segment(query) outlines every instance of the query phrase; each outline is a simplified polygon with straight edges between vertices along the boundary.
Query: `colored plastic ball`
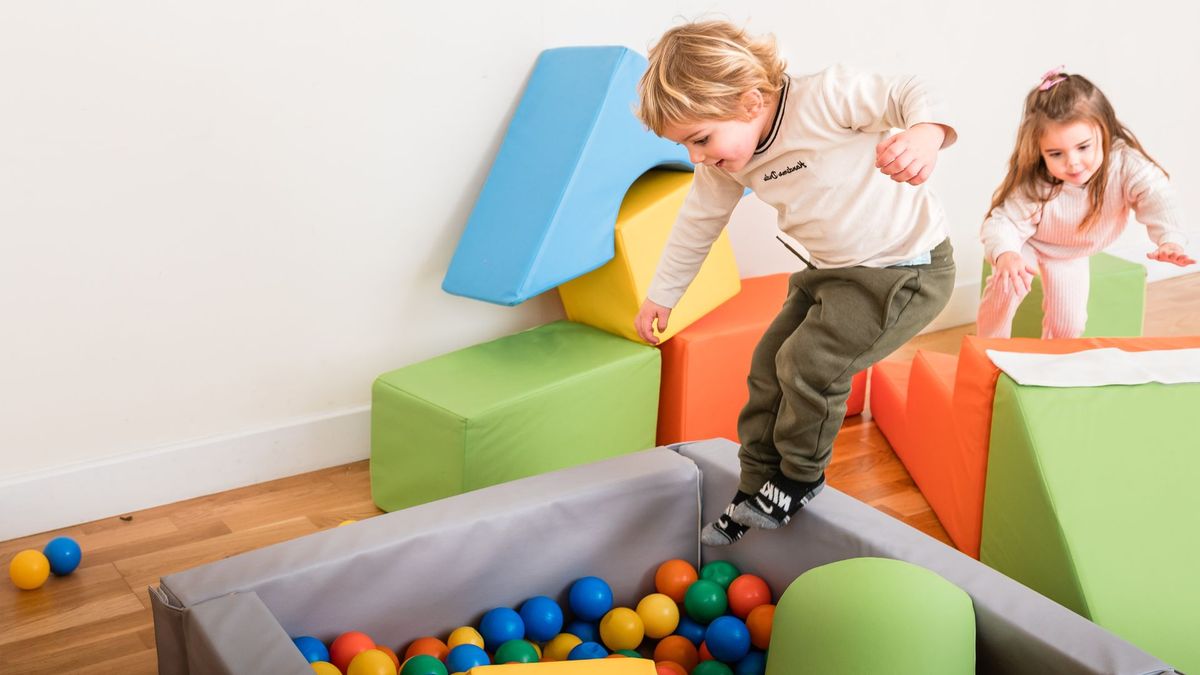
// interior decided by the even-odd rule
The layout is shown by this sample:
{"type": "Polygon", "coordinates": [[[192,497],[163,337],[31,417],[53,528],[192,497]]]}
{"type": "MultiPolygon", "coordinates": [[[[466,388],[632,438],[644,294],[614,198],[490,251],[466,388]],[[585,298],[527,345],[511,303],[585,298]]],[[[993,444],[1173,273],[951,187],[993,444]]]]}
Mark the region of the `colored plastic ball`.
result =
{"type": "Polygon", "coordinates": [[[714,658],[709,651],[706,643],[702,642],[698,649],[698,653],[700,661],[714,660],[714,658]]]}
{"type": "Polygon", "coordinates": [[[704,638],[705,626],[683,613],[680,617],[679,624],[675,631],[675,634],[685,637],[698,647],[704,638]]]}
{"type": "Polygon", "coordinates": [[[43,549],[43,553],[49,561],[51,572],[57,576],[65,576],[74,571],[80,565],[82,553],[79,544],[69,537],[57,537],[48,542],[43,549]]]}
{"type": "Polygon", "coordinates": [[[331,663],[323,661],[309,663],[316,675],[342,675],[341,671],[331,663]]]}
{"type": "Polygon", "coordinates": [[[533,663],[538,661],[539,657],[535,646],[529,641],[522,639],[514,639],[504,643],[496,650],[493,660],[495,664],[516,663],[533,663]]]}
{"type": "Polygon", "coordinates": [[[472,644],[460,644],[450,650],[446,660],[447,669],[451,673],[464,673],[477,666],[490,665],[490,660],[487,653],[481,648],[472,644]]]}
{"type": "Polygon", "coordinates": [[[359,521],[355,519],[347,519],[338,523],[336,527],[341,527],[353,524],[359,521]]]}
{"type": "Polygon", "coordinates": [[[525,635],[529,640],[547,641],[562,631],[564,620],[562,609],[554,600],[546,596],[536,596],[525,601],[521,606],[519,613],[525,627],[525,635]]]}
{"type": "Polygon", "coordinates": [[[399,675],[448,675],[447,666],[440,660],[428,654],[420,654],[405,661],[399,675]]]}
{"type": "Polygon", "coordinates": [[[759,649],[766,650],[769,646],[776,606],[772,604],[758,606],[751,610],[746,619],[747,626],[750,632],[752,644],[759,649]]]}
{"type": "Polygon", "coordinates": [[[484,640],[486,650],[493,652],[506,642],[513,640],[523,639],[525,635],[525,629],[524,624],[518,612],[508,607],[497,607],[486,612],[479,623],[479,631],[484,640]]]}
{"type": "Polygon", "coordinates": [[[725,613],[727,608],[727,600],[725,591],[716,581],[701,579],[690,586],[685,595],[684,604],[687,614],[698,622],[706,624],[725,613]]]}
{"type": "Polygon", "coordinates": [[[462,644],[472,644],[482,649],[485,643],[483,637],[475,628],[468,626],[463,626],[451,632],[446,643],[449,651],[462,644]]]}
{"type": "Polygon", "coordinates": [[[705,564],[701,569],[699,574],[700,579],[713,581],[719,584],[723,589],[727,589],[733,580],[739,576],[740,572],[738,568],[730,562],[722,560],[717,560],[705,564]]]}
{"type": "Polygon", "coordinates": [[[656,662],[656,675],[688,675],[688,671],[682,666],[676,663],[668,661],[663,661],[659,662],[656,662]]]}
{"type": "Polygon", "coordinates": [[[353,659],[360,653],[375,647],[375,642],[370,636],[358,631],[349,631],[338,636],[329,647],[330,660],[340,671],[345,672],[353,659]]]}
{"type": "Polygon", "coordinates": [[[397,668],[389,656],[380,650],[372,648],[361,652],[352,658],[346,675],[397,675],[397,668]]]}
{"type": "Polygon", "coordinates": [[[699,661],[697,647],[688,639],[678,634],[666,637],[659,641],[654,650],[653,657],[656,662],[665,661],[672,662],[680,665],[687,671],[691,671],[699,661]]]}
{"type": "Polygon", "coordinates": [[[571,650],[568,655],[568,660],[577,660],[600,659],[607,657],[608,651],[600,644],[593,642],[582,642],[571,650]]]}
{"type": "Polygon", "coordinates": [[[611,587],[602,579],[592,576],[588,576],[580,579],[573,583],[569,592],[569,607],[576,618],[586,621],[597,621],[613,608],[613,598],[611,587]]]}
{"type": "Polygon", "coordinates": [[[699,579],[698,572],[692,564],[682,559],[673,559],[660,564],[655,573],[655,587],[658,592],[667,596],[677,603],[682,603],[687,589],[690,585],[699,579]]]}
{"type": "Polygon", "coordinates": [[[745,619],[751,610],[758,606],[772,603],[772,596],[771,591],[767,583],[760,577],[750,574],[742,574],[732,581],[727,590],[727,594],[730,612],[740,618],[745,619]]]}
{"type": "Polygon", "coordinates": [[[599,630],[603,644],[612,650],[629,649],[636,649],[641,643],[645,635],[645,627],[639,614],[634,610],[624,607],[617,607],[605,614],[600,623],[599,630]]]}
{"type": "Polygon", "coordinates": [[[27,549],[16,554],[11,561],[9,567],[10,578],[17,587],[24,590],[35,590],[44,584],[50,573],[50,563],[42,552],[32,549],[27,549]]]}
{"type": "Polygon", "coordinates": [[[634,650],[619,650],[610,656],[616,655],[620,655],[631,658],[644,658],[641,654],[634,650]]]}
{"type": "MultiPolygon", "coordinates": [[[[418,655],[429,655],[444,661],[449,651],[450,647],[438,638],[430,636],[426,636],[415,639],[411,642],[405,651],[403,659],[407,660],[418,655]]],[[[474,635],[460,633],[460,637],[464,635],[478,639],[477,646],[483,647],[483,640],[473,628],[465,628],[474,635]]]]}
{"type": "Polygon", "coordinates": [[[545,646],[543,653],[543,661],[562,661],[567,660],[569,654],[572,649],[583,642],[582,638],[567,632],[563,632],[551,639],[545,646]]]}
{"type": "Polygon", "coordinates": [[[401,662],[397,654],[391,649],[382,645],[376,644],[375,649],[382,652],[388,656],[398,670],[401,666],[401,662]]]}
{"type": "Polygon", "coordinates": [[[324,661],[328,661],[330,656],[328,649],[319,639],[309,636],[301,636],[293,639],[293,642],[297,647],[301,653],[309,663],[324,661]]]}
{"type": "Polygon", "coordinates": [[[563,632],[569,633],[575,635],[585,642],[598,642],[600,639],[597,623],[577,620],[571,622],[565,627],[563,632]]]}
{"type": "Polygon", "coordinates": [[[662,638],[674,632],[678,626],[680,616],[677,604],[667,595],[660,593],[646,595],[638,604],[636,611],[644,624],[645,636],[654,639],[662,638]]]}
{"type": "Polygon", "coordinates": [[[752,650],[733,666],[734,675],[764,675],[765,671],[765,655],[762,651],[752,650]]]}
{"type": "Polygon", "coordinates": [[[733,675],[732,669],[726,664],[722,662],[714,660],[703,661],[696,666],[696,668],[691,671],[691,675],[733,675]]]}
{"type": "Polygon", "coordinates": [[[716,618],[711,622],[706,631],[705,643],[715,659],[729,663],[734,663],[744,658],[749,651],[751,643],[749,631],[744,622],[737,617],[728,615],[716,618]]]}

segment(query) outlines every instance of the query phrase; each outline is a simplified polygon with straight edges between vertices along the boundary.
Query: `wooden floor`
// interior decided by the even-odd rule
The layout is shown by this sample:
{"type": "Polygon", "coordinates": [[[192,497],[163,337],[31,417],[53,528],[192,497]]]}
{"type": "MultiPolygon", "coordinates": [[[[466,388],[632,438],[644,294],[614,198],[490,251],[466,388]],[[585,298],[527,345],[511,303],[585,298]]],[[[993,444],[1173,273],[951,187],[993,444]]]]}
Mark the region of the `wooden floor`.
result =
{"type": "MultiPolygon", "coordinates": [[[[334,526],[343,520],[368,518],[381,513],[370,500],[366,461],[333,468],[0,543],[0,558],[5,570],[12,555],[23,548],[41,548],[52,536],[67,535],[78,541],[84,552],[82,567],[69,577],[51,579],[38,591],[20,591],[5,580],[0,582],[0,673],[42,674],[57,673],[153,673],[156,669],[153,628],[146,588],[164,575],[334,526]]],[[[837,439],[828,475],[830,484],[946,542],[946,534],[868,414],[848,421],[837,439]]],[[[1153,283],[1148,292],[1145,335],[1200,335],[1200,273],[1153,283]]],[[[910,356],[918,348],[957,354],[960,338],[974,329],[970,325],[920,336],[900,350],[899,357],[910,356]]]]}

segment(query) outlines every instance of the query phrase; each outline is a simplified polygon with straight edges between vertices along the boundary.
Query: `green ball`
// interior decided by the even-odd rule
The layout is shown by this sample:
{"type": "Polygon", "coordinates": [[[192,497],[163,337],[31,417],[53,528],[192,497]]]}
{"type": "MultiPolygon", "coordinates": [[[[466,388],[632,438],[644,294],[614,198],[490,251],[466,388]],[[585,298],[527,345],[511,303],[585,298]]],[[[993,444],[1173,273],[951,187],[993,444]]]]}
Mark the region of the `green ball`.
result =
{"type": "Polygon", "coordinates": [[[615,652],[631,658],[647,658],[635,650],[623,649],[615,652]]]}
{"type": "Polygon", "coordinates": [[[494,664],[517,663],[534,663],[540,660],[536,649],[529,641],[522,639],[514,639],[505,642],[496,650],[494,664]]]}
{"type": "Polygon", "coordinates": [[[420,655],[416,655],[404,662],[400,675],[449,675],[446,667],[439,659],[433,656],[424,654],[420,655]]]}
{"type": "Polygon", "coordinates": [[[733,580],[739,576],[740,572],[737,567],[728,561],[718,560],[706,564],[700,569],[699,578],[716,582],[724,589],[728,589],[733,580]]]}
{"type": "Polygon", "coordinates": [[[725,590],[721,585],[714,581],[705,579],[700,579],[689,586],[685,594],[684,604],[687,614],[699,623],[706,624],[716,618],[725,614],[727,609],[727,598],[725,590]]]}
{"type": "Polygon", "coordinates": [[[732,670],[727,664],[715,660],[701,661],[691,672],[691,675],[734,675],[732,670]]]}

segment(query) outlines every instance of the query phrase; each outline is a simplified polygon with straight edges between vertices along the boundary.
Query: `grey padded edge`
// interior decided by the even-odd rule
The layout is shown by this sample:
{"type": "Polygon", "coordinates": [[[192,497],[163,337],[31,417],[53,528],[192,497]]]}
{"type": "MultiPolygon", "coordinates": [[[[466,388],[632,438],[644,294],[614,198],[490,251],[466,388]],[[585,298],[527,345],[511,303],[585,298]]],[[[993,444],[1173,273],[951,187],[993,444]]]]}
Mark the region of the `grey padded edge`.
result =
{"type": "MultiPolygon", "coordinates": [[[[974,602],[977,620],[977,672],[1020,675],[1034,673],[1143,675],[1175,672],[1169,665],[1069,610],[937,540],[837,490],[828,487],[785,528],[777,531],[751,531],[737,544],[727,547],[703,547],[704,560],[725,559],[764,578],[779,595],[795,577],[814,567],[852,557],[873,556],[903,560],[926,567],[966,590],[974,602]]],[[[717,518],[737,489],[739,469],[737,445],[723,438],[671,446],[696,462],[702,473],[703,522],[717,518]]]]}
{"type": "Polygon", "coordinates": [[[312,675],[312,668],[284,631],[271,613],[254,593],[240,593],[217,598],[186,609],[183,619],[189,669],[191,673],[219,675],[248,675],[254,673],[278,675],[312,675]]]}
{"type": "Polygon", "coordinates": [[[311,635],[328,642],[345,630],[361,630],[387,645],[425,634],[443,634],[463,624],[475,622],[488,608],[514,605],[537,593],[563,598],[572,580],[590,574],[607,579],[618,603],[632,603],[652,589],[654,571],[661,561],[676,557],[698,562],[699,474],[695,463],[661,447],[506,483],[327,530],[164,577],[160,586],[186,608],[235,592],[254,591],[290,636],[311,635]]]}

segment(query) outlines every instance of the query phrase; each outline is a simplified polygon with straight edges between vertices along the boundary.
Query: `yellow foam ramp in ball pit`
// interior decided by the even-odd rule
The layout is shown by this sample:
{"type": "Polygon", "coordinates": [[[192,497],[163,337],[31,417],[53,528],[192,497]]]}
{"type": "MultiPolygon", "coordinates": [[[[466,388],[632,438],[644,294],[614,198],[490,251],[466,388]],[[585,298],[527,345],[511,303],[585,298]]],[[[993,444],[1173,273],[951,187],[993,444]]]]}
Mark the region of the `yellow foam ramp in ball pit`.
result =
{"type": "MultiPolygon", "coordinates": [[[[559,292],[568,318],[632,340],[640,342],[632,324],[645,298],[669,234],[692,183],[693,173],[653,169],[645,173],[630,187],[621,205],[616,222],[614,258],[602,266],[559,286],[559,292]]],[[[668,339],[737,294],[740,289],[739,273],[727,231],[722,233],[711,248],[695,279],[672,311],[666,332],[660,335],[662,340],[668,339]]]]}
{"type": "Polygon", "coordinates": [[[655,675],[656,669],[654,661],[647,659],[623,658],[608,658],[571,661],[546,662],[523,664],[511,664],[480,666],[471,669],[468,675],[655,675]]]}

